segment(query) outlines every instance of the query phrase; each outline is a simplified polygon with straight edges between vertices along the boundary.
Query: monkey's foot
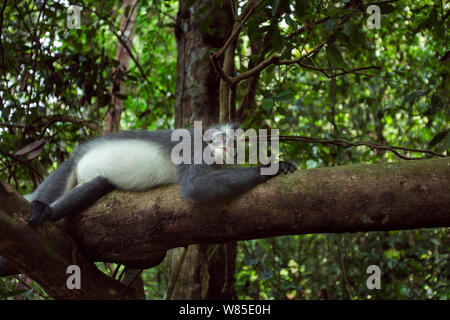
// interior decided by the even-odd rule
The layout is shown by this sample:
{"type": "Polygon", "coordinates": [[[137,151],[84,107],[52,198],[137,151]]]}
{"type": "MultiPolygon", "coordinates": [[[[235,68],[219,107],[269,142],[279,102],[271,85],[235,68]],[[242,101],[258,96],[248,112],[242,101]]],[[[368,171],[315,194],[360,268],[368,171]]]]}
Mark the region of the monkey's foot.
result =
{"type": "Polygon", "coordinates": [[[279,161],[279,166],[278,175],[281,174],[285,173],[283,174],[291,173],[297,170],[297,168],[293,163],[286,161],[281,161],[280,163],[279,161]]]}
{"type": "Polygon", "coordinates": [[[31,202],[31,214],[28,220],[28,223],[33,227],[37,227],[42,225],[46,220],[50,220],[50,219],[52,215],[52,209],[46,204],[38,200],[35,200],[31,202]]]}

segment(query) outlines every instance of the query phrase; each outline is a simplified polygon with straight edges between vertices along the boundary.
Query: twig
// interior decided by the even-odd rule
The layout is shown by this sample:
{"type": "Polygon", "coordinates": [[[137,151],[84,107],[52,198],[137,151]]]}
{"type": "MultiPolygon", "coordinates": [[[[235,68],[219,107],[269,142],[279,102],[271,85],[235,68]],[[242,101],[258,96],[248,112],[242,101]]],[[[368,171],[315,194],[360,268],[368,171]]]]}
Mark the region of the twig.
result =
{"type": "Polygon", "coordinates": [[[116,27],[105,17],[104,17],[99,13],[97,11],[85,6],[83,6],[83,9],[85,9],[90,12],[94,13],[97,17],[104,21],[109,25],[110,29],[110,31],[114,34],[125,49],[135,64],[144,80],[151,86],[153,86],[152,82],[149,80],[142,67],[136,58],[127,44],[125,40],[122,39],[122,36],[115,31],[116,27]]]}
{"type": "Polygon", "coordinates": [[[14,278],[16,278],[20,283],[21,284],[30,290],[30,289],[34,291],[36,293],[42,298],[45,300],[48,300],[49,298],[48,296],[44,296],[43,294],[21,279],[20,278],[19,276],[15,275],[14,274],[14,278]]]}
{"type": "Polygon", "coordinates": [[[347,74],[352,73],[367,76],[372,76],[374,75],[364,73],[356,72],[358,71],[371,69],[375,69],[379,70],[382,68],[377,66],[373,66],[361,67],[349,70],[346,70],[342,68],[320,68],[311,66],[300,62],[296,62],[299,66],[308,69],[318,71],[322,73],[328,78],[333,78],[347,74]],[[329,74],[325,71],[335,71],[338,70],[343,72],[333,74],[329,74]]]}
{"type": "Polygon", "coordinates": [[[71,116],[65,115],[53,115],[55,116],[42,117],[37,121],[31,124],[24,125],[24,124],[0,123],[0,127],[15,128],[19,128],[23,129],[28,128],[32,128],[47,127],[57,122],[67,122],[84,125],[88,127],[92,130],[96,132],[101,133],[102,131],[101,127],[94,121],[85,120],[71,116]]]}
{"type": "MultiPolygon", "coordinates": [[[[7,2],[9,0],[5,0],[1,9],[0,10],[0,51],[1,57],[2,69],[5,70],[5,62],[3,48],[2,44],[3,40],[2,31],[3,33],[3,26],[4,12],[6,8],[7,2]]],[[[5,81],[7,87],[6,75],[6,71],[5,73],[5,81]]]]}
{"type": "Polygon", "coordinates": [[[302,33],[306,31],[311,29],[317,25],[322,23],[330,19],[330,17],[326,17],[312,23],[308,23],[305,27],[303,27],[296,31],[292,33],[287,36],[287,39],[289,39],[302,33]]]}
{"type": "Polygon", "coordinates": [[[259,4],[257,4],[257,0],[249,0],[243,8],[241,13],[237,19],[233,27],[232,33],[223,46],[219,51],[210,53],[212,58],[217,59],[223,55],[228,47],[237,37],[245,24],[251,16],[259,4]]]}
{"type": "Polygon", "coordinates": [[[250,77],[260,72],[272,64],[277,65],[287,65],[296,64],[304,68],[305,68],[321,72],[328,78],[332,78],[346,74],[353,73],[367,76],[371,76],[373,75],[356,72],[358,71],[372,69],[382,69],[376,66],[359,67],[354,69],[348,70],[341,68],[320,68],[311,66],[300,62],[302,60],[318,52],[326,44],[323,43],[317,47],[306,54],[296,59],[290,60],[280,60],[280,56],[271,56],[264,60],[256,66],[249,70],[238,75],[234,77],[227,75],[223,69],[219,64],[219,60],[214,57],[214,53],[211,53],[210,57],[212,62],[215,69],[219,74],[222,79],[231,85],[237,85],[241,81],[250,77]],[[335,71],[337,70],[342,71],[342,72],[330,75],[325,71],[335,71]]]}
{"type": "Polygon", "coordinates": [[[126,285],[122,291],[122,295],[124,295],[128,289],[136,280],[142,273],[143,271],[143,269],[139,269],[138,273],[137,271],[136,273],[133,277],[126,285]]]}
{"type": "Polygon", "coordinates": [[[244,25],[256,9],[261,3],[257,4],[257,0],[249,0],[243,8],[241,13],[234,23],[232,33],[223,46],[219,51],[210,53],[210,59],[215,69],[219,74],[222,80],[223,80],[229,84],[233,85],[233,77],[229,76],[220,65],[219,59],[226,51],[231,44],[236,44],[236,40],[240,33],[244,25]]]}
{"type": "Polygon", "coordinates": [[[24,161],[14,155],[0,149],[0,154],[4,156],[4,157],[8,157],[14,159],[16,162],[21,163],[21,164],[26,166],[40,178],[38,179],[43,179],[42,175],[39,171],[34,168],[26,161],[24,161]]]}
{"type": "Polygon", "coordinates": [[[188,249],[188,247],[185,247],[178,262],[175,266],[173,270],[173,278],[172,276],[170,280],[169,278],[169,284],[165,295],[164,300],[170,300],[171,298],[180,273],[182,265],[185,260],[188,249]]]}
{"type": "Polygon", "coordinates": [[[306,54],[296,59],[290,60],[279,60],[277,64],[280,65],[300,64],[300,61],[318,52],[319,52],[326,43],[327,42],[323,42],[322,44],[310,51],[306,54]]]}
{"type": "MultiPolygon", "coordinates": [[[[407,151],[408,152],[423,153],[428,154],[439,157],[447,157],[446,155],[440,154],[429,150],[425,150],[395,146],[390,146],[377,144],[369,142],[353,142],[343,139],[335,139],[331,140],[301,136],[281,135],[278,137],[267,137],[271,140],[278,139],[281,141],[294,141],[310,143],[325,144],[331,144],[346,149],[352,147],[360,146],[364,146],[368,147],[372,149],[385,150],[389,151],[393,153],[398,157],[405,160],[412,160],[425,159],[423,158],[413,158],[402,155],[397,150],[407,151]]],[[[256,136],[254,137],[246,137],[251,141],[256,141],[260,138],[256,136]]]]}

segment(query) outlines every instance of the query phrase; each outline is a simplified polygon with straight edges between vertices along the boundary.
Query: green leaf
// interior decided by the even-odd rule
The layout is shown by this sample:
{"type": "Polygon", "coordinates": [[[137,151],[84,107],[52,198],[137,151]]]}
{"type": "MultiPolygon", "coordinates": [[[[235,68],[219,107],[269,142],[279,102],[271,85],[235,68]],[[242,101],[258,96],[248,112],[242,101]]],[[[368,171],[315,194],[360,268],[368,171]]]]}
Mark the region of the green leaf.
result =
{"type": "Polygon", "coordinates": [[[271,98],[266,98],[262,100],[262,106],[263,110],[268,111],[268,112],[272,110],[273,106],[273,104],[274,100],[271,98]]]}
{"type": "Polygon", "coordinates": [[[335,45],[333,44],[336,42],[337,38],[337,33],[335,32],[333,33],[329,36],[327,40],[327,44],[331,46],[331,45],[335,45]]]}
{"type": "Polygon", "coordinates": [[[340,42],[343,45],[349,48],[353,47],[352,46],[351,39],[344,33],[340,31],[337,31],[336,34],[337,38],[340,42]]]}
{"type": "Polygon", "coordinates": [[[297,0],[295,3],[295,12],[297,16],[299,18],[303,16],[309,8],[309,4],[307,0],[297,0]]]}
{"type": "Polygon", "coordinates": [[[271,43],[274,49],[274,50],[278,52],[282,50],[284,42],[284,40],[280,33],[280,30],[277,23],[272,23],[270,26],[269,31],[269,35],[271,43]]]}
{"type": "Polygon", "coordinates": [[[259,259],[257,258],[252,258],[248,256],[247,255],[244,259],[244,264],[249,265],[247,266],[257,265],[259,263],[259,259]]]}
{"type": "Polygon", "coordinates": [[[16,296],[20,295],[26,292],[27,291],[29,290],[27,289],[17,289],[7,292],[7,296],[13,297],[16,296]]]}
{"type": "Polygon", "coordinates": [[[341,16],[344,15],[356,13],[359,13],[359,10],[353,9],[347,9],[334,7],[327,11],[327,15],[331,17],[341,16]]]}
{"type": "Polygon", "coordinates": [[[330,61],[333,66],[338,67],[342,66],[345,64],[342,56],[340,52],[337,48],[337,47],[333,45],[334,46],[328,46],[327,49],[327,55],[330,61]]]}
{"type": "Polygon", "coordinates": [[[295,31],[298,30],[298,24],[292,19],[290,15],[286,15],[285,18],[286,23],[295,31]]]}
{"type": "Polygon", "coordinates": [[[259,280],[267,280],[273,278],[273,271],[271,270],[264,270],[259,276],[259,280]]]}
{"type": "Polygon", "coordinates": [[[323,23],[323,30],[326,32],[330,32],[334,30],[337,26],[338,24],[336,19],[335,18],[331,18],[323,23]]]}
{"type": "Polygon", "coordinates": [[[131,9],[131,5],[127,5],[125,8],[125,16],[128,17],[129,17],[129,14],[131,9]]]}
{"type": "Polygon", "coordinates": [[[431,98],[431,102],[430,106],[426,112],[424,114],[428,116],[434,115],[435,114],[442,110],[442,109],[444,106],[444,102],[442,96],[439,96],[441,95],[434,93],[431,98]]]}
{"type": "Polygon", "coordinates": [[[393,5],[386,3],[380,3],[377,5],[381,8],[380,9],[381,14],[388,14],[393,12],[394,10],[395,12],[395,7],[393,5]]]}
{"type": "Polygon", "coordinates": [[[302,23],[306,21],[314,19],[315,17],[314,13],[310,12],[309,12],[305,14],[299,19],[300,24],[301,23],[302,23]]]}
{"type": "Polygon", "coordinates": [[[284,90],[271,97],[272,100],[277,101],[281,101],[291,99],[294,95],[294,93],[290,90],[284,90]]]}
{"type": "Polygon", "coordinates": [[[402,107],[403,107],[408,103],[412,103],[412,104],[422,96],[428,93],[429,89],[420,89],[406,95],[403,100],[401,106],[402,107]]]}

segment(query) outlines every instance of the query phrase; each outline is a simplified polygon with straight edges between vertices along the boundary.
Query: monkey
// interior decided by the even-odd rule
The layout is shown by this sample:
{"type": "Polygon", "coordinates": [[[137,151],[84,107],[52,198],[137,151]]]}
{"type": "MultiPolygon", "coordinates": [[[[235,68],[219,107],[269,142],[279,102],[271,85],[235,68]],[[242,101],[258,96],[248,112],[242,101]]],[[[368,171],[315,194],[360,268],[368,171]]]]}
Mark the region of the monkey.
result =
{"type": "MultiPolygon", "coordinates": [[[[199,163],[188,161],[175,164],[172,160],[172,151],[179,142],[172,138],[173,130],[143,131],[122,131],[108,134],[81,144],[74,151],[72,157],[65,161],[41,183],[33,193],[25,196],[31,203],[31,213],[28,219],[29,226],[40,227],[46,220],[56,221],[81,211],[108,193],[114,190],[143,191],[169,184],[178,184],[182,197],[188,201],[196,203],[223,199],[241,194],[266,181],[282,173],[288,173],[296,170],[296,165],[286,161],[279,162],[278,171],[271,175],[262,175],[260,169],[265,166],[241,167],[230,167],[214,164],[207,164],[203,160],[199,163]]],[[[196,157],[196,152],[204,152],[208,147],[215,157],[223,157],[227,151],[227,145],[222,143],[228,138],[227,130],[237,129],[239,124],[228,124],[224,126],[208,128],[214,133],[203,136],[200,149],[191,148],[190,161],[196,157]]],[[[191,128],[189,132],[191,146],[194,144],[195,131],[191,128]]]]}
{"type": "MultiPolygon", "coordinates": [[[[273,175],[262,175],[259,167],[243,167],[223,168],[203,163],[182,163],[175,165],[171,159],[171,151],[179,141],[172,141],[173,130],[144,131],[123,131],[109,134],[82,144],[75,150],[72,157],[64,162],[42,182],[40,186],[27,198],[31,203],[31,214],[29,220],[30,226],[40,226],[47,220],[56,221],[62,218],[83,210],[100,198],[115,189],[131,191],[143,191],[167,184],[178,184],[182,196],[188,201],[197,202],[218,200],[240,194],[281,173],[293,172],[296,168],[294,164],[284,161],[280,162],[278,172],[273,175]]],[[[226,148],[223,143],[213,143],[212,139],[222,142],[226,140],[226,131],[237,127],[236,123],[216,128],[212,127],[214,133],[202,141],[201,153],[208,147],[221,158],[226,148]]],[[[195,134],[191,128],[190,133],[192,147],[195,134]]],[[[194,150],[192,150],[191,159],[195,157],[194,150]]]]}

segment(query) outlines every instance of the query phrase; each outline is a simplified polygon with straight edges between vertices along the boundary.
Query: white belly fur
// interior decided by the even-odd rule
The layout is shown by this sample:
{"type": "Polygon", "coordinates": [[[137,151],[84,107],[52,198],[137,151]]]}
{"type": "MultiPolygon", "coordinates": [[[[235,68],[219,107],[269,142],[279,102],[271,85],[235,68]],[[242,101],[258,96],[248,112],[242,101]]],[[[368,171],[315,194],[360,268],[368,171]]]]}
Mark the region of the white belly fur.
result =
{"type": "Polygon", "coordinates": [[[77,184],[85,183],[99,176],[103,176],[113,183],[119,189],[134,191],[146,190],[161,185],[175,183],[176,179],[176,170],[170,158],[163,153],[158,145],[150,142],[130,139],[131,140],[123,140],[105,141],[101,144],[97,145],[83,156],[78,163],[76,168],[77,176],[77,184]]]}

